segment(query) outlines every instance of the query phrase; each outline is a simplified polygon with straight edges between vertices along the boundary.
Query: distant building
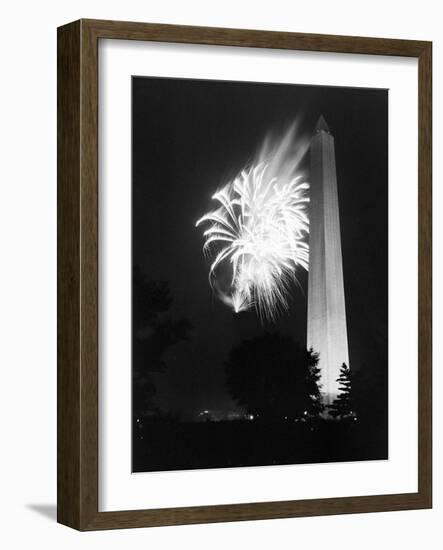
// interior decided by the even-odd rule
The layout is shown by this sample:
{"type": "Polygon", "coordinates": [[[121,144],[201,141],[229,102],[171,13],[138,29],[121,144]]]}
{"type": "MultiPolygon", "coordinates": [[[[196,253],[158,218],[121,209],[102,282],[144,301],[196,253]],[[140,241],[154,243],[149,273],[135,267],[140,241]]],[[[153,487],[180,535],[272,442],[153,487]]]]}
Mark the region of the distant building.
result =
{"type": "Polygon", "coordinates": [[[237,411],[218,409],[206,409],[199,412],[197,416],[197,421],[203,422],[208,421],[216,422],[219,421],[253,420],[253,415],[247,414],[243,411],[235,410],[237,411]]]}

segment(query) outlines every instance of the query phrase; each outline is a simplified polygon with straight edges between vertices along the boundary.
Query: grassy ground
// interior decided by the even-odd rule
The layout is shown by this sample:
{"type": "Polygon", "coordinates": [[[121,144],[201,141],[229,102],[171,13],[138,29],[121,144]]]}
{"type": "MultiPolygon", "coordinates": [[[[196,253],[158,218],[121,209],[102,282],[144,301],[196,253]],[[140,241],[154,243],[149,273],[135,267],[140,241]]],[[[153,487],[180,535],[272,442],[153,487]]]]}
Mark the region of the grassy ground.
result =
{"type": "Polygon", "coordinates": [[[376,429],[371,423],[353,422],[322,422],[316,426],[310,426],[306,423],[282,422],[266,423],[245,421],[188,423],[181,422],[147,421],[137,425],[134,434],[133,457],[133,472],[150,471],[192,469],[327,462],[387,459],[387,432],[381,428],[376,429]]]}

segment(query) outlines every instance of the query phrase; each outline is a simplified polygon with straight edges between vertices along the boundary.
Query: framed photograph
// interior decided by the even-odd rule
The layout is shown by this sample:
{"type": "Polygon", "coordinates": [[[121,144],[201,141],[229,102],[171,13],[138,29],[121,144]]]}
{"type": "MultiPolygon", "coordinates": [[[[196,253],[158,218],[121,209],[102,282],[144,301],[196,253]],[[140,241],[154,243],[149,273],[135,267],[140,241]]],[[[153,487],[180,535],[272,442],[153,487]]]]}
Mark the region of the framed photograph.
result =
{"type": "Polygon", "coordinates": [[[80,530],[89,530],[428,508],[432,506],[431,341],[431,42],[83,20],[58,28],[58,522],[80,530]]]}

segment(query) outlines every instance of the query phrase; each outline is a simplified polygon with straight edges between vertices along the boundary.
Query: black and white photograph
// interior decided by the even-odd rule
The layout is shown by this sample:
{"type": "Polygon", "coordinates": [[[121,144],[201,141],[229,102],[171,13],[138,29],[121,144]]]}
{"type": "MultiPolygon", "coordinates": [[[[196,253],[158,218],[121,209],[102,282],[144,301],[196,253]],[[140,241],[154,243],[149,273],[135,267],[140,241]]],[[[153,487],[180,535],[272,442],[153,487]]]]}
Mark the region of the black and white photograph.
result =
{"type": "Polygon", "coordinates": [[[378,460],[388,460],[388,89],[132,76],[132,470],[142,472],[378,460]]]}
{"type": "Polygon", "coordinates": [[[443,519],[438,469],[443,457],[443,404],[436,389],[443,380],[438,360],[443,355],[442,323],[443,237],[443,186],[432,184],[443,177],[441,112],[442,78],[443,38],[437,3],[428,0],[412,5],[374,0],[365,7],[346,0],[301,3],[279,0],[268,3],[226,0],[219,5],[201,0],[150,2],[24,2],[4,6],[2,111],[3,146],[2,275],[2,443],[3,549],[32,549],[42,540],[46,550],[138,548],[212,550],[312,548],[373,550],[378,547],[411,550],[438,547],[443,519]]]}
{"type": "Polygon", "coordinates": [[[249,550],[290,549],[365,550],[438,548],[443,522],[443,494],[438,469],[443,460],[443,400],[438,399],[442,376],[443,334],[443,160],[442,151],[443,38],[439,3],[429,0],[414,4],[373,0],[365,5],[343,0],[298,3],[288,0],[206,2],[202,0],[35,2],[24,0],[2,4],[2,127],[3,135],[1,224],[2,246],[2,397],[2,549],[58,550],[135,549],[249,550]]]}

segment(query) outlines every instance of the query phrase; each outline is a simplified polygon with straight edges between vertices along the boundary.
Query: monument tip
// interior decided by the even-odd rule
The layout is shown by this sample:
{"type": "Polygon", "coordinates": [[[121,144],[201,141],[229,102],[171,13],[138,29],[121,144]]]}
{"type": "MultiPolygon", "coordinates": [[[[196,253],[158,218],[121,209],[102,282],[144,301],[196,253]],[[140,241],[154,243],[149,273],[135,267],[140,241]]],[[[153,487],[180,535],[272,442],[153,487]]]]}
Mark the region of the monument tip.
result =
{"type": "Polygon", "coordinates": [[[330,130],[322,114],[320,117],[315,128],[315,133],[317,133],[321,131],[326,131],[324,132],[330,133],[330,130]]]}

